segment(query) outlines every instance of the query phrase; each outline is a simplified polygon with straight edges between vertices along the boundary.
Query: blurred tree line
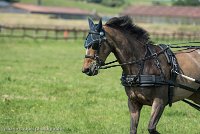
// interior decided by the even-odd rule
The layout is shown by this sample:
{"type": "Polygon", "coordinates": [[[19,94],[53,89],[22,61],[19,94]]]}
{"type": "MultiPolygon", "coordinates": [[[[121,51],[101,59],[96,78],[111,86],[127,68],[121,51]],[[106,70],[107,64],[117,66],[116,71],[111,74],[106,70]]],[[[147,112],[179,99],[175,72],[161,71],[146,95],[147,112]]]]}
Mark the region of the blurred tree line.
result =
{"type": "MultiPolygon", "coordinates": [[[[78,1],[82,1],[90,3],[96,3],[111,7],[118,7],[123,5],[127,2],[124,0],[75,0],[78,1]]],[[[200,6],[200,0],[171,0],[172,4],[172,5],[181,6],[200,6]]],[[[18,2],[21,0],[4,0],[2,1],[13,2],[18,2]]],[[[154,0],[156,1],[151,1],[157,4],[160,4],[161,0],[154,0]]],[[[43,0],[35,0],[39,3],[37,4],[41,4],[43,0]]]]}
{"type": "Polygon", "coordinates": [[[111,7],[116,7],[121,6],[125,4],[125,0],[75,0],[78,1],[83,1],[91,3],[96,3],[111,7]]]}
{"type": "Polygon", "coordinates": [[[172,0],[173,5],[182,6],[200,6],[200,0],[172,0]]]}
{"type": "Polygon", "coordinates": [[[19,0],[2,0],[4,1],[13,3],[11,2],[19,2],[19,0]]]}
{"type": "MultiPolygon", "coordinates": [[[[125,4],[125,0],[75,0],[78,1],[84,1],[90,3],[96,3],[111,7],[116,7],[121,6],[125,4]]],[[[18,2],[21,0],[5,0],[3,1],[12,2],[18,2]]],[[[39,3],[42,3],[42,0],[35,0],[39,3]]]]}

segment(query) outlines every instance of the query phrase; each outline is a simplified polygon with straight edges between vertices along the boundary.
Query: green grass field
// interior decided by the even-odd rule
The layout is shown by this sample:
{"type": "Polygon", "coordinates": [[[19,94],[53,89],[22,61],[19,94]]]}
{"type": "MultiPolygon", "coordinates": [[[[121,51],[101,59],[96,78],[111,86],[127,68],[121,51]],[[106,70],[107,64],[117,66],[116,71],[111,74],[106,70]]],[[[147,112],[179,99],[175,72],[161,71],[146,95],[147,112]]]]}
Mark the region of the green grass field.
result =
{"type": "MultiPolygon", "coordinates": [[[[127,98],[124,90],[120,83],[121,68],[115,68],[108,70],[103,70],[97,77],[89,77],[81,73],[81,70],[83,59],[85,53],[82,40],[76,41],[64,41],[42,40],[35,41],[31,40],[4,39],[0,38],[0,123],[0,133],[3,134],[12,133],[21,134],[34,133],[41,134],[48,133],[71,134],[129,134],[129,114],[127,104],[127,98]],[[57,131],[49,132],[53,129],[60,129],[57,131]],[[37,128],[35,131],[29,129],[37,128]]],[[[157,127],[162,134],[200,134],[200,115],[198,111],[181,102],[179,102],[174,104],[172,108],[166,107],[165,111],[157,127]]],[[[146,106],[142,111],[138,132],[140,134],[147,134],[148,121],[150,117],[150,107],[146,106]]]]}

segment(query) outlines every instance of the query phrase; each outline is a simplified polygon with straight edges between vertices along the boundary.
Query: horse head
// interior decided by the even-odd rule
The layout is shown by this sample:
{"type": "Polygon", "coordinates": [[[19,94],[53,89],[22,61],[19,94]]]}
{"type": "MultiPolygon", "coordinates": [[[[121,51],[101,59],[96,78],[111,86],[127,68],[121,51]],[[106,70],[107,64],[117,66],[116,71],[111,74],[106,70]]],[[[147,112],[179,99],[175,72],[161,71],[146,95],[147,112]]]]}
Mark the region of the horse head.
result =
{"type": "Polygon", "coordinates": [[[102,24],[102,20],[100,20],[98,24],[94,24],[94,22],[90,19],[88,19],[89,24],[89,28],[90,30],[87,37],[86,38],[84,46],[86,50],[86,53],[82,69],[82,72],[88,75],[89,76],[93,76],[98,74],[98,69],[99,71],[100,66],[104,65],[104,63],[107,57],[110,53],[112,49],[107,40],[107,36],[102,24]]]}

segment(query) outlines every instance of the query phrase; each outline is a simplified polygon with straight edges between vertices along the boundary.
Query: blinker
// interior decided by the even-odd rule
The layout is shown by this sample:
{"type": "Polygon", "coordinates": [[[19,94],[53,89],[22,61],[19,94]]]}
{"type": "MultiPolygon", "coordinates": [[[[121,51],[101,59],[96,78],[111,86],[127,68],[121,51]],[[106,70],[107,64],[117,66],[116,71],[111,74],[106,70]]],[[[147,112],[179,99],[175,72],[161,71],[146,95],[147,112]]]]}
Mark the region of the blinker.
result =
{"type": "Polygon", "coordinates": [[[92,32],[94,31],[89,32],[89,33],[85,41],[84,47],[86,48],[90,48],[91,46],[94,50],[98,50],[100,46],[100,44],[104,39],[105,41],[105,32],[103,30],[100,32],[92,32]]]}
{"type": "Polygon", "coordinates": [[[90,48],[92,46],[98,46],[100,38],[99,35],[93,34],[88,34],[88,35],[85,42],[84,47],[86,48],[90,48]]]}
{"type": "Polygon", "coordinates": [[[98,24],[94,24],[94,23],[91,18],[88,19],[90,31],[85,41],[84,47],[87,49],[88,48],[92,47],[92,49],[97,50],[99,49],[102,42],[102,41],[106,39],[105,34],[105,32],[102,26],[102,22],[101,18],[98,24]]]}

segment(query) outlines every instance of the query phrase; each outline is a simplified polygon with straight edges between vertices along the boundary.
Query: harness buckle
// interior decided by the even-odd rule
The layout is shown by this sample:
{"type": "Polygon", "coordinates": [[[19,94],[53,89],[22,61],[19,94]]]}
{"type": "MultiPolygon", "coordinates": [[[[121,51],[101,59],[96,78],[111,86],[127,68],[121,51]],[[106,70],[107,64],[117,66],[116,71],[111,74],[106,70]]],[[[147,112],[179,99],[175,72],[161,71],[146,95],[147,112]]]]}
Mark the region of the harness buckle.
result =
{"type": "Polygon", "coordinates": [[[153,56],[155,58],[159,55],[156,53],[154,53],[153,56]]]}

